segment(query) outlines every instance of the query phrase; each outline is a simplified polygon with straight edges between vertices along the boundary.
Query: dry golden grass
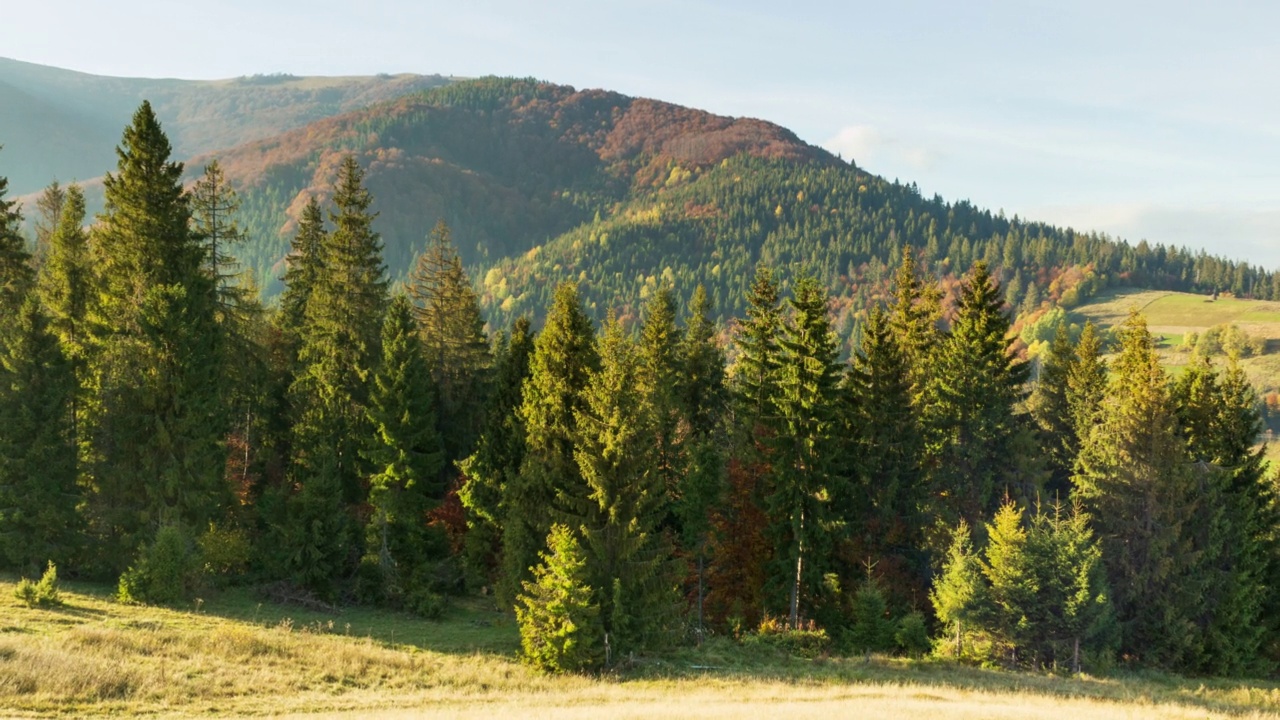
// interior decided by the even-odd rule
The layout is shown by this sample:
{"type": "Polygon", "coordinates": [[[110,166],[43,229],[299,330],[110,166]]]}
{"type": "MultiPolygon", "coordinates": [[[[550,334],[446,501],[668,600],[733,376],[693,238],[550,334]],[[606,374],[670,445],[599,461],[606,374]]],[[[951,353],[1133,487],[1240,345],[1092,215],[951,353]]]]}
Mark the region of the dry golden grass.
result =
{"type": "Polygon", "coordinates": [[[12,598],[13,583],[0,581],[0,717],[135,715],[168,717],[223,716],[521,718],[920,717],[954,718],[1023,717],[1270,717],[1280,711],[1280,689],[1269,683],[1183,680],[1159,674],[1117,678],[1076,678],[986,670],[934,661],[831,659],[811,661],[749,652],[726,639],[638,665],[621,678],[541,677],[514,661],[514,629],[477,602],[462,603],[443,623],[423,622],[395,614],[353,610],[331,617],[292,608],[260,604],[246,593],[229,593],[201,604],[200,611],[122,606],[110,600],[104,587],[76,585],[64,590],[65,607],[31,610],[12,598]],[[716,665],[711,673],[691,669],[694,665],[716,665]]]}

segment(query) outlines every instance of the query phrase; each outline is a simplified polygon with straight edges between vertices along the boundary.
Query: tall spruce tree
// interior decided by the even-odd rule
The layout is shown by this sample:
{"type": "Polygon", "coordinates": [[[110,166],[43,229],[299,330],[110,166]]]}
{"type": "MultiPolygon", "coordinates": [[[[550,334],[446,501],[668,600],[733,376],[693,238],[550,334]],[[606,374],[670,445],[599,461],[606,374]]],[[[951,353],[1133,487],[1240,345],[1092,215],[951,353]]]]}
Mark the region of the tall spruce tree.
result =
{"type": "Polygon", "coordinates": [[[783,330],[772,438],[772,476],[767,505],[775,547],[775,582],[789,599],[788,612],[791,627],[799,627],[803,606],[812,602],[819,591],[830,547],[831,501],[845,489],[837,487],[836,464],[839,447],[836,438],[839,410],[837,351],[827,315],[827,294],[816,279],[806,276],[797,280],[790,304],[792,313],[783,330]]]}
{"type": "Polygon", "coordinates": [[[125,131],[118,152],[118,171],[104,178],[105,209],[93,231],[91,253],[100,281],[90,312],[94,332],[88,382],[93,399],[90,416],[95,497],[92,502],[100,556],[107,568],[120,570],[135,550],[159,525],[177,523],[200,528],[230,503],[223,476],[223,446],[227,425],[221,362],[222,335],[215,321],[211,280],[202,270],[203,249],[191,230],[189,201],[181,183],[182,164],[170,162],[171,146],[149,104],[144,102],[125,131]]]}
{"type": "Polygon", "coordinates": [[[1199,479],[1188,462],[1166,376],[1160,366],[1146,322],[1135,310],[1121,327],[1121,346],[1100,411],[1100,420],[1082,446],[1075,485],[1100,541],[1123,638],[1122,650],[1151,664],[1183,667],[1196,662],[1202,650],[1202,637],[1196,623],[1202,609],[1203,576],[1194,531],[1204,509],[1198,497],[1199,479]]]}
{"type": "Polygon", "coordinates": [[[620,654],[668,643],[675,619],[678,598],[670,548],[659,527],[669,504],[663,477],[655,461],[659,450],[656,440],[658,423],[641,380],[644,360],[611,313],[599,340],[600,367],[592,372],[576,414],[574,456],[581,474],[581,486],[561,489],[560,502],[581,530],[591,584],[596,590],[604,628],[610,639],[611,651],[620,654]]]}
{"type": "Polygon", "coordinates": [[[375,434],[365,455],[375,472],[369,479],[368,503],[372,513],[366,525],[366,553],[377,562],[387,591],[409,591],[422,584],[421,573],[427,560],[428,544],[425,536],[427,511],[440,500],[444,490],[439,480],[444,459],[443,446],[437,431],[435,390],[407,296],[397,295],[390,304],[382,332],[382,357],[370,390],[369,415],[375,434]]]}
{"type": "Polygon", "coordinates": [[[1005,501],[986,528],[988,539],[981,568],[987,582],[987,598],[990,604],[991,616],[987,624],[993,635],[1010,654],[1011,662],[1016,665],[1018,649],[1026,646],[1039,629],[1031,624],[1036,615],[1036,603],[1041,589],[1037,572],[1033,564],[1035,559],[1028,549],[1028,532],[1024,529],[1021,510],[1010,501],[1005,501]]]}
{"type": "Polygon", "coordinates": [[[28,296],[14,321],[0,328],[0,558],[7,567],[27,572],[42,570],[46,562],[61,564],[76,559],[76,551],[83,539],[83,528],[78,507],[81,499],[72,408],[75,391],[75,376],[34,296],[28,296]]]}
{"type": "MultiPolygon", "coordinates": [[[[67,187],[62,205],[62,216],[49,238],[47,250],[38,277],[38,292],[43,307],[49,318],[50,331],[56,335],[76,378],[76,396],[85,380],[84,375],[89,334],[88,313],[93,294],[94,272],[88,246],[88,235],[84,228],[85,204],[83,193],[77,185],[67,187]]],[[[73,406],[73,420],[79,425],[78,401],[73,406]]]]}
{"type": "Polygon", "coordinates": [[[908,248],[902,255],[902,261],[894,279],[895,300],[889,313],[888,324],[908,366],[913,404],[920,405],[930,373],[932,359],[943,339],[939,326],[941,318],[941,291],[937,284],[922,280],[918,274],[915,254],[908,248]]]}
{"type": "Polygon", "coordinates": [[[278,323],[294,355],[298,352],[306,320],[307,306],[324,269],[321,263],[321,253],[326,241],[323,211],[315,196],[310,196],[301,213],[291,245],[283,280],[284,290],[281,297],[278,323]]]}
{"type": "Polygon", "coordinates": [[[417,261],[411,276],[410,292],[415,301],[415,314],[419,323],[429,365],[440,391],[441,423],[440,432],[444,440],[448,465],[467,456],[473,451],[484,421],[484,400],[492,362],[477,294],[474,290],[453,244],[449,227],[441,219],[432,231],[426,248],[417,261]]]}
{"type": "Polygon", "coordinates": [[[354,157],[348,155],[339,170],[334,193],[333,231],[324,236],[316,266],[322,268],[308,297],[299,353],[300,372],[289,391],[296,418],[293,428],[291,473],[297,490],[291,499],[287,526],[282,528],[287,570],[294,579],[325,595],[334,591],[333,582],[344,570],[353,545],[359,542],[354,533],[353,505],[364,500],[367,467],[361,453],[372,434],[368,413],[370,377],[380,358],[380,336],[387,293],[379,235],[372,229],[371,197],[363,185],[363,174],[354,157]]]}
{"type": "Polygon", "coordinates": [[[503,530],[503,587],[512,595],[526,580],[553,522],[559,493],[582,486],[580,471],[574,455],[578,413],[585,403],[583,393],[591,376],[600,365],[593,327],[582,306],[576,285],[564,282],[557,289],[543,330],[538,334],[530,361],[529,378],[524,382],[519,418],[525,429],[526,451],[519,474],[507,488],[504,500],[509,509],[505,514],[507,523],[503,530]]]}
{"type": "Polygon", "coordinates": [[[847,437],[853,441],[845,456],[846,472],[852,482],[849,492],[844,494],[839,512],[850,528],[855,543],[850,560],[872,558],[892,599],[920,604],[924,601],[926,567],[919,551],[923,525],[924,481],[920,458],[922,440],[919,418],[911,402],[911,376],[908,361],[893,336],[888,316],[880,306],[873,307],[864,326],[862,341],[847,373],[847,437]]]}
{"type": "Polygon", "coordinates": [[[60,224],[68,193],[72,187],[79,189],[76,185],[64,186],[55,179],[41,193],[35,203],[36,215],[34,219],[35,249],[33,260],[37,270],[41,267],[48,253],[52,237],[60,224]]]}
{"type": "Polygon", "coordinates": [[[644,308],[644,318],[641,326],[637,378],[652,414],[655,450],[653,461],[660,480],[671,502],[664,503],[668,511],[664,523],[679,529],[680,518],[673,512],[681,490],[681,480],[686,474],[686,448],[681,432],[682,413],[679,400],[680,380],[683,370],[680,355],[680,334],[676,325],[676,300],[674,291],[664,284],[650,297],[644,308]]]}
{"type": "Polygon", "coordinates": [[[193,186],[190,197],[194,233],[205,248],[205,267],[214,284],[214,301],[225,324],[227,317],[236,314],[245,300],[243,290],[236,282],[239,264],[233,252],[237,245],[242,244],[248,239],[235,218],[240,206],[239,196],[226,180],[225,175],[218,161],[214,160],[205,167],[202,175],[193,186]]]}
{"type": "Polygon", "coordinates": [[[523,390],[529,371],[534,339],[529,318],[521,317],[514,322],[509,334],[500,336],[495,355],[495,370],[485,424],[475,452],[459,465],[465,479],[458,495],[467,512],[465,562],[471,585],[482,586],[497,580],[503,533],[508,523],[508,512],[520,512],[508,500],[506,488],[517,483],[526,448],[525,428],[518,411],[523,401],[523,390]]]}
{"type": "Polygon", "coordinates": [[[1068,370],[1066,380],[1066,401],[1075,440],[1076,457],[1084,441],[1101,419],[1100,414],[1101,403],[1106,391],[1108,378],[1107,366],[1103,358],[1103,341],[1095,325],[1087,321],[1075,346],[1074,359],[1068,370]]]}
{"type": "Polygon", "coordinates": [[[1015,460],[1015,444],[1021,426],[1015,415],[1015,406],[1022,398],[1027,366],[1008,352],[1010,322],[1002,308],[997,286],[982,262],[976,264],[963,286],[951,332],[939,350],[934,369],[927,384],[923,416],[927,430],[926,457],[936,516],[949,525],[962,518],[975,527],[997,509],[997,499],[1008,491],[1020,496],[1012,467],[1015,460]]]}
{"type": "Polygon", "coordinates": [[[1028,408],[1039,430],[1039,440],[1051,472],[1045,489],[1052,498],[1065,498],[1070,490],[1070,479],[1079,450],[1079,445],[1069,401],[1069,379],[1077,362],[1074,346],[1071,342],[1065,320],[1058,324],[1048,352],[1041,361],[1038,375],[1028,402],[1028,408]]]}
{"type": "Polygon", "coordinates": [[[779,358],[778,343],[782,324],[777,284],[769,267],[761,263],[757,267],[748,295],[748,307],[745,319],[740,322],[735,338],[739,353],[732,373],[739,407],[738,414],[745,429],[754,436],[756,426],[773,414],[772,402],[775,391],[779,358]]]}

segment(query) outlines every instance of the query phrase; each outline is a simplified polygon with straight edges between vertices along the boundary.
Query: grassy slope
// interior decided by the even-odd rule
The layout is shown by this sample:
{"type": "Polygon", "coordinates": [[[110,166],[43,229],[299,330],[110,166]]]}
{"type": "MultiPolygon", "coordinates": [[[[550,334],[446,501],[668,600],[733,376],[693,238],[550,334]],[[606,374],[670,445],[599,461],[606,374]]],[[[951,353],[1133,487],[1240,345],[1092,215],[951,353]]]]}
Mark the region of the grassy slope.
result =
{"type": "Polygon", "coordinates": [[[511,621],[476,599],[458,603],[443,622],[424,622],[393,613],[351,609],[334,616],[260,603],[245,591],[227,592],[186,610],[121,606],[111,601],[106,588],[75,584],[65,594],[66,606],[45,610],[28,609],[12,598],[12,582],[0,581],[0,716],[139,714],[171,716],[307,713],[309,717],[419,716],[425,712],[446,717],[715,717],[767,716],[790,718],[856,714],[860,717],[1145,717],[1268,716],[1280,713],[1280,688],[1271,683],[1184,680],[1154,675],[1118,678],[1067,678],[966,668],[933,661],[823,659],[811,661],[755,654],[724,640],[657,662],[638,663],[625,677],[595,678],[538,676],[514,661],[515,631],[511,621]]]}

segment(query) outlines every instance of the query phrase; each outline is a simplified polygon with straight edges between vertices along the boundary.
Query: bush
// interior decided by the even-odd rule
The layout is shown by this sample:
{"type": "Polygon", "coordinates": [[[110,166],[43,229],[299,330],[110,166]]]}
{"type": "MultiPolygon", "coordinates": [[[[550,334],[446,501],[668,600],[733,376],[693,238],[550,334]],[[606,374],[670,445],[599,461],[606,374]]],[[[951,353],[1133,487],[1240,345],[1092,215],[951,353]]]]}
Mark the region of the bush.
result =
{"type": "Polygon", "coordinates": [[[58,584],[56,565],[51,560],[38,583],[22,577],[14,592],[14,597],[26,603],[29,607],[44,606],[54,606],[62,604],[58,584]]]}
{"type": "Polygon", "coordinates": [[[250,561],[251,551],[249,539],[243,530],[236,528],[220,528],[212,522],[197,542],[204,572],[218,584],[225,583],[244,574],[250,561]]]}
{"type": "Polygon", "coordinates": [[[826,631],[816,626],[812,621],[798,629],[791,629],[780,619],[765,616],[756,633],[743,637],[743,647],[754,648],[768,648],[787,655],[808,658],[817,657],[829,651],[831,643],[830,638],[826,631]]]}
{"type": "Polygon", "coordinates": [[[160,529],[153,543],[142,550],[136,563],[120,577],[117,593],[118,600],[127,603],[162,604],[175,602],[187,596],[194,588],[198,580],[200,567],[199,559],[188,537],[179,527],[170,525],[160,529]]]}
{"type": "Polygon", "coordinates": [[[923,615],[918,612],[911,612],[902,618],[899,623],[894,638],[899,648],[907,655],[911,657],[920,657],[929,652],[932,646],[923,615]]]}

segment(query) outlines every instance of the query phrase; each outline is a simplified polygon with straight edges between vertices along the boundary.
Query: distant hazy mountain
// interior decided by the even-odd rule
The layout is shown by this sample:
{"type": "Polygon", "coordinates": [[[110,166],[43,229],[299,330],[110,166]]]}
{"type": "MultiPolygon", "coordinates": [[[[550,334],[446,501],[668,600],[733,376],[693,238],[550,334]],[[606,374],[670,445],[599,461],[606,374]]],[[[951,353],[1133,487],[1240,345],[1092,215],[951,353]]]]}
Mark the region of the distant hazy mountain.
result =
{"type": "Polygon", "coordinates": [[[305,78],[277,75],[258,76],[216,81],[197,81],[103,77],[0,58],[0,171],[9,177],[14,194],[32,193],[53,180],[91,179],[115,167],[114,149],[135,108],[145,99],[149,99],[164,122],[177,157],[187,157],[272,136],[323,118],[450,82],[441,76],[404,75],[367,77],[305,78]]]}

